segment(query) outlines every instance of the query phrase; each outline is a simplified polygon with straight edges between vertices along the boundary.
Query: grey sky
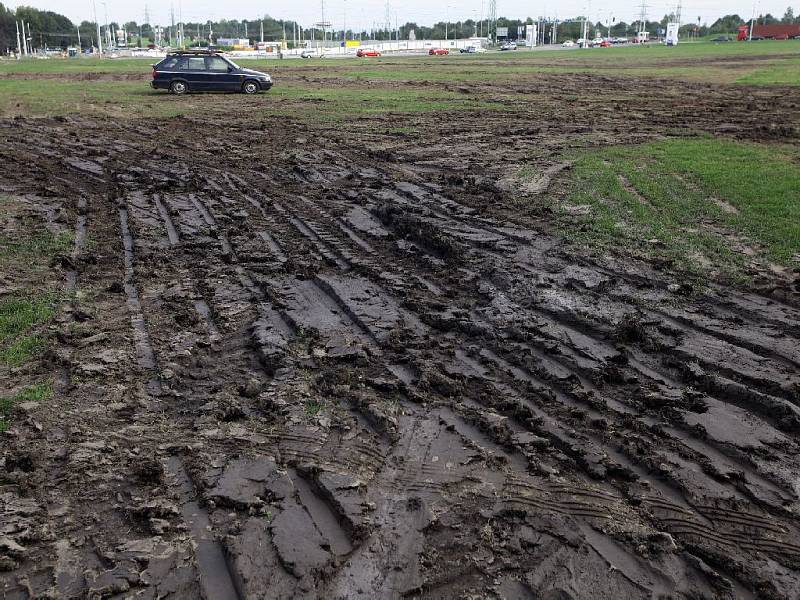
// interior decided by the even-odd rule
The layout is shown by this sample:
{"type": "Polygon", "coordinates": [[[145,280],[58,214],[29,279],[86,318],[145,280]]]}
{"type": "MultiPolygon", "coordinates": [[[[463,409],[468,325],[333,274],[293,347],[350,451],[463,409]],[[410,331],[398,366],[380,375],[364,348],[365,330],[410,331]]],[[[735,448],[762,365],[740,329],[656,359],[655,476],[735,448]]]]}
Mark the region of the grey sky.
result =
{"type": "MultiPolygon", "coordinates": [[[[321,2],[317,0],[296,0],[290,3],[269,4],[251,0],[226,1],[216,0],[173,0],[177,21],[181,12],[185,21],[198,21],[226,19],[254,19],[267,14],[278,19],[294,19],[308,26],[321,19],[321,2]]],[[[514,18],[542,15],[565,18],[588,12],[592,21],[605,21],[611,16],[629,23],[638,17],[641,0],[633,0],[629,3],[618,0],[550,0],[533,4],[518,0],[498,0],[498,15],[514,18]]],[[[390,13],[401,23],[413,21],[423,25],[448,18],[452,20],[472,18],[478,20],[488,10],[489,0],[401,0],[390,0],[390,13]]],[[[792,5],[796,13],[800,12],[800,0],[759,0],[755,3],[747,0],[703,0],[688,2],[684,0],[682,14],[684,23],[696,21],[699,16],[703,22],[711,23],[720,15],[736,13],[748,19],[755,7],[756,13],[771,13],[779,18],[783,15],[788,5],[792,5]]],[[[326,19],[339,29],[345,21],[349,29],[370,28],[374,22],[381,24],[386,20],[386,2],[379,0],[325,0],[326,19]]],[[[95,0],[98,19],[104,23],[106,10],[109,19],[118,22],[143,21],[146,4],[149,10],[151,22],[166,24],[169,20],[170,0],[105,0],[95,0]]],[[[13,8],[20,4],[27,5],[64,14],[74,21],[93,20],[93,0],[6,0],[5,4],[13,8]]],[[[676,3],[669,0],[646,0],[648,19],[656,20],[675,9],[676,3]]]]}

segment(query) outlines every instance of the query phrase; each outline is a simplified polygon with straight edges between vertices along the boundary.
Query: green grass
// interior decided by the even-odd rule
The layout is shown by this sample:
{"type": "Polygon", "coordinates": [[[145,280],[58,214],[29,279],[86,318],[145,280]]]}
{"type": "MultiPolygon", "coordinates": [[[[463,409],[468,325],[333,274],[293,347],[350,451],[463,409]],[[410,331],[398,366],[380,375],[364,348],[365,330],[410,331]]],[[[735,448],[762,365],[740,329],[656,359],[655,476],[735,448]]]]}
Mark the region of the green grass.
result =
{"type": "Polygon", "coordinates": [[[0,302],[0,361],[7,366],[14,367],[22,365],[40,352],[45,346],[44,340],[33,332],[54,315],[54,299],[52,295],[44,295],[39,297],[25,298],[20,297],[7,299],[0,302]]]}
{"type": "Polygon", "coordinates": [[[557,226],[567,237],[609,250],[621,250],[645,258],[667,260],[677,269],[698,275],[713,273],[733,282],[744,280],[751,253],[784,267],[800,262],[800,203],[796,194],[800,187],[800,155],[796,149],[708,138],[664,140],[643,145],[594,150],[577,155],[570,175],[568,203],[555,207],[557,226]]]}
{"type": "Polygon", "coordinates": [[[28,330],[37,324],[49,319],[53,314],[53,300],[50,296],[39,298],[12,298],[0,302],[0,343],[28,330]]]}
{"type": "Polygon", "coordinates": [[[38,383],[24,388],[12,396],[6,396],[0,397],[0,433],[6,431],[9,426],[10,417],[15,406],[25,402],[39,402],[50,399],[53,394],[52,384],[48,383],[38,383]]]}
{"type": "Polygon", "coordinates": [[[0,116],[20,115],[60,115],[89,112],[122,117],[150,116],[165,117],[187,114],[192,111],[192,106],[178,98],[150,90],[146,81],[87,81],[48,79],[9,79],[0,81],[0,116]]]}
{"type": "Polygon", "coordinates": [[[20,259],[26,259],[31,257],[42,256],[50,257],[70,250],[74,242],[73,235],[67,231],[56,236],[48,232],[26,236],[21,239],[10,239],[0,235],[0,259],[9,258],[20,259]]]}
{"type": "Polygon", "coordinates": [[[19,367],[40,354],[46,346],[45,341],[40,337],[33,335],[24,335],[11,342],[6,346],[0,348],[0,361],[9,367],[19,367]]]}
{"type": "Polygon", "coordinates": [[[771,63],[763,68],[759,68],[744,76],[736,80],[736,82],[742,84],[763,86],[774,85],[790,85],[795,86],[800,85],[800,58],[771,63]]]}
{"type": "Polygon", "coordinates": [[[321,411],[323,407],[323,403],[310,399],[305,401],[304,407],[305,413],[309,416],[315,416],[321,411]]]}

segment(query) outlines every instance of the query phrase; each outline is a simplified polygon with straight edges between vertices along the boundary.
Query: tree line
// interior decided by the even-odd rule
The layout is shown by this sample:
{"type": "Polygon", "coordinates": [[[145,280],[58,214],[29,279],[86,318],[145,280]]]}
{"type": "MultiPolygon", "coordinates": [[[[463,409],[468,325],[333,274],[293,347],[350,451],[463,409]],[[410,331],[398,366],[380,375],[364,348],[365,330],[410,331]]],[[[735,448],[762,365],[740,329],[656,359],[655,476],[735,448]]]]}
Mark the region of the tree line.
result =
{"type": "MultiPolygon", "coordinates": [[[[13,10],[0,3],[0,53],[12,52],[17,48],[16,24],[20,19],[25,21],[31,45],[35,48],[64,48],[77,45],[79,33],[83,48],[97,46],[97,24],[88,20],[76,25],[63,15],[30,7],[21,6],[13,10]]],[[[297,21],[281,20],[266,16],[256,20],[227,20],[183,23],[183,32],[187,45],[207,43],[209,38],[246,38],[252,41],[260,41],[262,29],[265,41],[287,41],[291,45],[296,38],[300,40],[321,40],[324,32],[311,28],[303,28],[297,21]]],[[[413,34],[418,39],[459,39],[490,35],[487,20],[479,21],[467,19],[462,21],[440,22],[428,26],[410,22],[397,26],[382,24],[368,30],[327,31],[324,35],[329,39],[373,39],[377,40],[408,39],[413,34]]],[[[681,29],[682,34],[694,30],[699,36],[735,32],[738,26],[749,21],[734,14],[721,17],[711,24],[685,23],[681,29]]],[[[545,42],[580,38],[583,17],[556,22],[538,22],[543,28],[545,42]]],[[[125,29],[133,45],[143,46],[156,42],[158,36],[155,25],[130,21],[126,23],[113,22],[108,25],[112,33],[119,29],[125,29]]],[[[639,24],[614,21],[589,23],[589,36],[629,37],[639,29],[639,24]]],[[[525,36],[518,33],[524,26],[537,22],[532,19],[511,19],[497,18],[496,26],[508,28],[508,37],[514,39],[525,36]]],[[[787,23],[800,23],[800,18],[794,16],[793,10],[790,6],[780,20],[770,14],[758,16],[757,24],[787,23]]],[[[177,28],[171,24],[161,26],[160,39],[164,45],[174,44],[177,37],[177,28]]],[[[644,29],[654,34],[675,17],[668,14],[659,21],[647,21],[644,29]]]]}

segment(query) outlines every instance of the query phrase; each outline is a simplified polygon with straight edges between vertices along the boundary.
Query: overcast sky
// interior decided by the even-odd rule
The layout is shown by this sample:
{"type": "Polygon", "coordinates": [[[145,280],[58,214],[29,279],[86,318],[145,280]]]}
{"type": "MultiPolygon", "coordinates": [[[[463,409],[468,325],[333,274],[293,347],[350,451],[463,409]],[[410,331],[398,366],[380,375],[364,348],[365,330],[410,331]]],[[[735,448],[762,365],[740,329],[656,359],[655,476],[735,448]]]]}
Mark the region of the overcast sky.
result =
{"type": "MultiPolygon", "coordinates": [[[[278,19],[293,19],[308,26],[321,19],[321,2],[317,0],[297,0],[280,4],[264,3],[253,0],[224,1],[216,0],[172,0],[178,22],[180,12],[186,22],[227,19],[255,19],[266,14],[278,19]]],[[[545,16],[564,18],[587,13],[593,21],[605,21],[611,16],[629,23],[638,17],[642,0],[627,2],[620,0],[549,0],[532,3],[521,0],[497,0],[498,15],[513,18],[545,16]]],[[[440,20],[479,19],[488,11],[489,0],[390,0],[390,12],[401,24],[408,21],[428,25],[440,20]]],[[[683,23],[696,21],[698,16],[709,24],[721,15],[735,13],[748,19],[755,7],[756,13],[769,13],[781,18],[788,5],[792,5],[796,15],[800,10],[800,0],[759,0],[755,3],[747,0],[699,0],[695,2],[684,0],[682,18],[683,23]]],[[[386,0],[325,0],[325,19],[332,22],[334,27],[341,28],[344,21],[350,29],[371,28],[374,21],[382,25],[386,19],[386,0]]],[[[106,10],[109,20],[120,22],[134,21],[143,22],[147,4],[151,22],[165,24],[169,22],[171,0],[94,0],[99,20],[104,23],[106,10]]],[[[64,14],[75,22],[93,19],[93,0],[4,0],[7,6],[27,5],[64,14]]],[[[675,9],[676,4],[666,0],[646,0],[648,19],[657,20],[675,9]]]]}

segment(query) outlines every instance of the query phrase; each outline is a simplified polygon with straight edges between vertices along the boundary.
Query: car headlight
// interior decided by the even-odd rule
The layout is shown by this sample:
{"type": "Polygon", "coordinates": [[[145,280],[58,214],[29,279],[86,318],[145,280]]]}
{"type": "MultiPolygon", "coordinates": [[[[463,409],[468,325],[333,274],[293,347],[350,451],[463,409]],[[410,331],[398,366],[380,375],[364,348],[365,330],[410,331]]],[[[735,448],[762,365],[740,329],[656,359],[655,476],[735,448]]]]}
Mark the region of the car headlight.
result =
{"type": "Polygon", "coordinates": [[[259,78],[263,81],[271,81],[271,79],[269,75],[264,75],[259,78]]]}

